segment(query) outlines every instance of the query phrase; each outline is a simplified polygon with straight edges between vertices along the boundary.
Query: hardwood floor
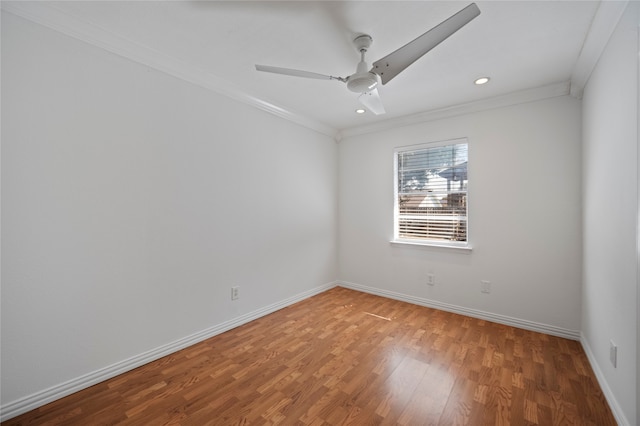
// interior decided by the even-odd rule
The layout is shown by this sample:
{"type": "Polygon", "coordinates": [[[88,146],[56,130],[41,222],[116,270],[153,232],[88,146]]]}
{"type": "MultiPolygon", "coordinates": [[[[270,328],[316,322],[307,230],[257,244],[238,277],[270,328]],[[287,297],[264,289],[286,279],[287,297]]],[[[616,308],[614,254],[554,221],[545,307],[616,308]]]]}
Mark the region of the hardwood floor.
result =
{"type": "Polygon", "coordinates": [[[166,357],[5,422],[2,425],[94,425],[122,424],[139,425],[258,425],[262,424],[309,425],[592,425],[603,426],[616,424],[582,349],[578,342],[387,299],[338,287],[166,357]]]}

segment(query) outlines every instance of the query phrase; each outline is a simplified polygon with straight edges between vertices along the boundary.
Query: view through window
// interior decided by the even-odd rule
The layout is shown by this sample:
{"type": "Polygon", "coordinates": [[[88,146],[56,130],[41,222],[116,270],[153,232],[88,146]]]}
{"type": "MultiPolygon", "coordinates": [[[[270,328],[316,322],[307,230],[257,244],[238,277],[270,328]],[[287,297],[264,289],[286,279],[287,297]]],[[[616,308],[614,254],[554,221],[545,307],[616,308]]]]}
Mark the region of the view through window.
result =
{"type": "Polygon", "coordinates": [[[468,156],[468,145],[465,138],[459,140],[400,148],[395,150],[395,240],[417,240],[421,242],[431,242],[456,246],[467,246],[467,194],[468,178],[467,174],[468,156]]]}

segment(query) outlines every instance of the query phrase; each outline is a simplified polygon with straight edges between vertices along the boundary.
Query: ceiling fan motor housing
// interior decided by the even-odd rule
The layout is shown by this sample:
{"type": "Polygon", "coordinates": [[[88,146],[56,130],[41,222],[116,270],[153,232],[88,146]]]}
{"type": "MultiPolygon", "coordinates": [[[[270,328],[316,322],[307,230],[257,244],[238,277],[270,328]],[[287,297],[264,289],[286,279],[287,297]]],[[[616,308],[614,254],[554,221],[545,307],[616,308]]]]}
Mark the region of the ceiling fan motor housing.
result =
{"type": "Polygon", "coordinates": [[[347,82],[347,87],[350,91],[358,93],[363,93],[368,92],[372,90],[377,86],[378,82],[378,78],[376,74],[366,71],[364,72],[358,72],[350,76],[347,82]]]}

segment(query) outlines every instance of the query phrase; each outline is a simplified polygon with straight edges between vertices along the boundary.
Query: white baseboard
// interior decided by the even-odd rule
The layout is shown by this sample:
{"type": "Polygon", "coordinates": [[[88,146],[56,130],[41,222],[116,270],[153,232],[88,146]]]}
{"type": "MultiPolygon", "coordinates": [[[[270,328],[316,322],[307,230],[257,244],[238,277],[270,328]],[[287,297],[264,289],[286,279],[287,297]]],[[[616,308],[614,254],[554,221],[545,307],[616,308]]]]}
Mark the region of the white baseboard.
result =
{"type": "Polygon", "coordinates": [[[581,333],[580,338],[580,342],[586,354],[592,369],[607,401],[617,422],[621,426],[631,426],[631,424],[626,417],[618,402],[609,386],[603,373],[599,366],[594,354],[584,335],[581,333]]]}
{"type": "Polygon", "coordinates": [[[463,315],[503,324],[515,327],[529,330],[574,340],[580,340],[580,332],[555,326],[507,316],[463,307],[423,298],[404,294],[345,281],[338,281],[337,285],[343,287],[376,295],[410,303],[463,315]]]}
{"type": "Polygon", "coordinates": [[[431,300],[349,282],[338,281],[337,285],[343,287],[401,301],[473,317],[529,330],[580,341],[599,384],[617,422],[621,426],[632,426],[617,401],[606,380],[584,335],[579,331],[571,330],[549,325],[467,308],[431,300]]]}
{"type": "Polygon", "coordinates": [[[326,291],[336,286],[336,281],[312,289],[224,322],[167,344],[68,381],[8,403],[0,407],[0,421],[4,421],[91,386],[183,349],[197,343],[274,312],[308,298],[326,291]]]}

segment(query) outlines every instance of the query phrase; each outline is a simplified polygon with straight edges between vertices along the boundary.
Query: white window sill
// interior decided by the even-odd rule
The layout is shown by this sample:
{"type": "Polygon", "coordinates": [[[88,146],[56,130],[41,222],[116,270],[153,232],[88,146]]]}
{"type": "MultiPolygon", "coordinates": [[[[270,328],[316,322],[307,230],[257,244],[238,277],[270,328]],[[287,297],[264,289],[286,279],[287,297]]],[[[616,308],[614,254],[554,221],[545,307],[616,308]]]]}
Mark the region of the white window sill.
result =
{"type": "Polygon", "coordinates": [[[472,248],[468,245],[457,245],[442,243],[420,241],[408,240],[392,240],[389,242],[393,245],[404,246],[412,246],[447,250],[456,251],[467,254],[471,252],[472,248]]]}

